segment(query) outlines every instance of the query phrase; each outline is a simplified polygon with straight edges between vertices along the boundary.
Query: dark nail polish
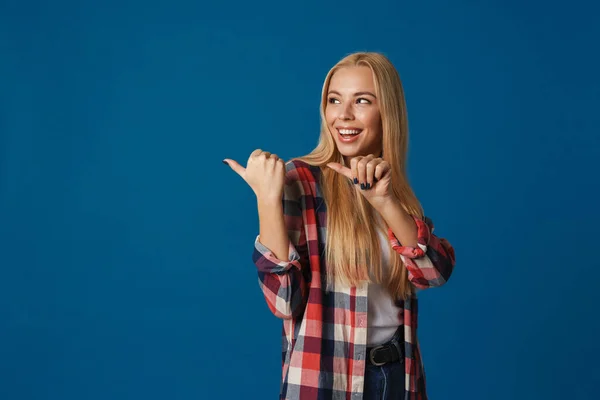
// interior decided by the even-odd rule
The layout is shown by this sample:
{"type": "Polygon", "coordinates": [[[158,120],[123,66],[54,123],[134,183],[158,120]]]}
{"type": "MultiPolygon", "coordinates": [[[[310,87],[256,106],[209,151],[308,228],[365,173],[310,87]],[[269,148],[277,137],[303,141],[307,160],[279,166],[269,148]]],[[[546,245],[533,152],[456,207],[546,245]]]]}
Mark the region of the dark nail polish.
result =
{"type": "Polygon", "coordinates": [[[222,162],[226,165],[230,165],[225,161],[223,160],[222,162]]]}
{"type": "Polygon", "coordinates": [[[364,190],[365,188],[364,184],[362,182],[360,185],[361,190],[364,190]]]}
{"type": "Polygon", "coordinates": [[[373,179],[374,183],[378,182],[378,180],[375,176],[373,179]]]}
{"type": "Polygon", "coordinates": [[[354,178],[354,184],[358,184],[358,179],[356,178],[354,178]]]}
{"type": "Polygon", "coordinates": [[[367,190],[371,188],[371,184],[369,182],[368,184],[367,182],[366,187],[367,190]]]}

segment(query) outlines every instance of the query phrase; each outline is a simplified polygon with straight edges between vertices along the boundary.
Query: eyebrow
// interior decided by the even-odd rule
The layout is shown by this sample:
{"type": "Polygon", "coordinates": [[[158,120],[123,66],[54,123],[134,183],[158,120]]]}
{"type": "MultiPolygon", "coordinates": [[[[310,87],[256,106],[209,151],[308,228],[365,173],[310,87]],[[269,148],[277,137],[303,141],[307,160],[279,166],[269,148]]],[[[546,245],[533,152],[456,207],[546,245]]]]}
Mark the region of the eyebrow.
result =
{"type": "MultiPolygon", "coordinates": [[[[376,97],[373,93],[366,91],[361,91],[363,92],[358,92],[354,93],[354,96],[368,95],[373,97],[376,98],[376,97]]],[[[341,96],[341,94],[339,92],[335,91],[329,91],[329,94],[335,94],[339,96],[341,96]]]]}

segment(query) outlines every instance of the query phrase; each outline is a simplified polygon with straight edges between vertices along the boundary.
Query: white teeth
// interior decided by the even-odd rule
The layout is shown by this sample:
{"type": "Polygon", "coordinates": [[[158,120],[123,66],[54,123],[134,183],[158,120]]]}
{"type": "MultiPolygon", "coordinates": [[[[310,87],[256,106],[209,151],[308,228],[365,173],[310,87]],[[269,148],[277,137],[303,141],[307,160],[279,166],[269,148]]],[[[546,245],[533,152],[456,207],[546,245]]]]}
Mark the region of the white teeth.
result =
{"type": "Polygon", "coordinates": [[[360,133],[362,131],[358,130],[344,129],[339,129],[340,134],[345,135],[356,135],[360,133]]]}

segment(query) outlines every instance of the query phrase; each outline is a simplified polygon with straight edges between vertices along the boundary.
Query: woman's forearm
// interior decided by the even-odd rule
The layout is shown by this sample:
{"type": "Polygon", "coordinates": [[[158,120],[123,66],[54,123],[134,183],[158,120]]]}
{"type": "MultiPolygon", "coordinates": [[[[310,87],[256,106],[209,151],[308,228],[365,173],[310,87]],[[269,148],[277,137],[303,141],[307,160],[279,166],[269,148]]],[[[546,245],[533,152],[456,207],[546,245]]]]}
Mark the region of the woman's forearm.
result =
{"type": "Polygon", "coordinates": [[[378,208],[378,211],[399,240],[403,246],[416,247],[417,245],[417,229],[413,217],[405,211],[399,201],[393,199],[378,208]]]}
{"type": "Polygon", "coordinates": [[[283,206],[281,200],[274,201],[270,200],[257,199],[257,203],[259,218],[259,241],[272,252],[277,259],[284,261],[288,260],[289,244],[289,237],[287,232],[283,210],[283,206]]]}

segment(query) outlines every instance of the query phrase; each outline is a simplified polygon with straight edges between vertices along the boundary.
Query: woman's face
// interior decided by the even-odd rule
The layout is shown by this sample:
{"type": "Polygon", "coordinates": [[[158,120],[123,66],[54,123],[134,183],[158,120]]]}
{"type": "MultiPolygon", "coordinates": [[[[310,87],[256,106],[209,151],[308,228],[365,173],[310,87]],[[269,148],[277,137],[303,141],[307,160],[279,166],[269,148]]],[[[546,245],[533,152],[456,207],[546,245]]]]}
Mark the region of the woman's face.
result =
{"type": "Polygon", "coordinates": [[[382,126],[378,100],[375,95],[376,91],[371,69],[365,66],[343,67],[336,71],[331,78],[328,90],[325,113],[326,123],[339,151],[343,155],[347,165],[351,157],[373,154],[378,157],[382,149],[382,126]]]}

